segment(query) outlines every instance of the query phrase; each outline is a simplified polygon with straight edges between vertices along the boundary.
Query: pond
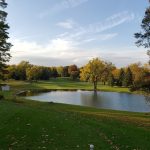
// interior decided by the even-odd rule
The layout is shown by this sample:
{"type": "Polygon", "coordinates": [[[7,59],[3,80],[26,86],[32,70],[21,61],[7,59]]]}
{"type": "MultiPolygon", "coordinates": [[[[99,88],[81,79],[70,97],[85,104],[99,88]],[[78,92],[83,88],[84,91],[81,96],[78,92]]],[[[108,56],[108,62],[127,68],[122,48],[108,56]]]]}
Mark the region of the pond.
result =
{"type": "Polygon", "coordinates": [[[96,93],[92,91],[83,91],[79,90],[75,91],[60,91],[54,90],[56,91],[49,91],[41,93],[31,92],[29,91],[23,94],[26,96],[26,99],[35,100],[45,102],[50,102],[61,103],[77,105],[94,107],[99,108],[109,109],[116,110],[130,111],[137,112],[150,112],[150,97],[146,97],[142,95],[130,94],[126,93],[108,92],[98,92],[96,93]]]}

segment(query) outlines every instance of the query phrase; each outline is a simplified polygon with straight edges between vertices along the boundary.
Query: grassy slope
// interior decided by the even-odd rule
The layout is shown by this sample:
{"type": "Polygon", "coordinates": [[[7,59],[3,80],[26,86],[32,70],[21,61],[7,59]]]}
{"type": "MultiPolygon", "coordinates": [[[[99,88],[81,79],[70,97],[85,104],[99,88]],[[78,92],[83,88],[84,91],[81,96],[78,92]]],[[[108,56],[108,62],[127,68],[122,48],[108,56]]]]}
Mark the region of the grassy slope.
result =
{"type": "MultiPolygon", "coordinates": [[[[11,94],[20,90],[35,89],[56,89],[54,88],[63,89],[80,89],[84,88],[88,89],[92,89],[92,85],[85,83],[60,80],[56,81],[52,80],[48,82],[42,82],[29,84],[25,82],[11,82],[9,83],[13,88],[14,91],[4,93],[5,97],[10,101],[0,101],[0,149],[25,150],[49,149],[54,150],[71,150],[75,149],[79,150],[88,149],[88,144],[94,144],[97,150],[103,149],[104,150],[115,149],[115,150],[119,149],[123,150],[128,149],[128,150],[135,149],[150,150],[150,143],[149,145],[150,138],[150,113],[133,113],[116,111],[95,109],[93,108],[65,105],[49,103],[42,103],[33,101],[21,100],[18,98],[15,99],[11,94]]],[[[109,91],[112,87],[99,86],[103,89],[109,91]]],[[[123,92],[122,90],[128,90],[126,89],[115,88],[114,91],[118,91],[123,92]]]]}
{"type": "Polygon", "coordinates": [[[102,110],[85,107],[74,106],[49,103],[44,103],[28,101],[18,101],[19,103],[10,102],[6,101],[1,101],[0,104],[0,142],[0,149],[4,149],[4,150],[9,148],[15,150],[28,150],[26,149],[35,150],[39,149],[64,150],[71,150],[75,149],[80,150],[85,150],[89,148],[88,144],[94,144],[97,150],[104,149],[102,150],[116,149],[127,150],[135,149],[150,150],[150,143],[149,145],[150,138],[150,114],[135,113],[123,112],[107,110],[102,110]]]}

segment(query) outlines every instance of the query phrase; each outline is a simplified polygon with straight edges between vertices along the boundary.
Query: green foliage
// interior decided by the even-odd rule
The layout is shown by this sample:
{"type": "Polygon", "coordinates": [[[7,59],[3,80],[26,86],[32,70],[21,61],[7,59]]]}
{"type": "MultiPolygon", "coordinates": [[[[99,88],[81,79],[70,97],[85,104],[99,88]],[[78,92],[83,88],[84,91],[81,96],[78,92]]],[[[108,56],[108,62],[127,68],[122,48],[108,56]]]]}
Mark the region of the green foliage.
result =
{"type": "Polygon", "coordinates": [[[136,43],[137,46],[144,46],[145,48],[149,48],[150,46],[149,37],[150,39],[150,7],[148,7],[145,12],[145,15],[142,21],[141,27],[143,32],[137,33],[135,33],[135,38],[137,38],[138,39],[136,43]]]}
{"type": "Polygon", "coordinates": [[[63,69],[63,77],[69,77],[69,75],[68,70],[69,66],[64,66],[63,69]]]}
{"type": "Polygon", "coordinates": [[[28,63],[30,62],[25,61],[21,61],[17,66],[17,70],[19,78],[19,80],[26,80],[27,76],[26,78],[26,70],[32,66],[28,63]]]}
{"type": "Polygon", "coordinates": [[[58,75],[57,68],[55,67],[51,67],[51,77],[55,77],[54,78],[58,77],[58,75]]]}
{"type": "Polygon", "coordinates": [[[123,68],[121,68],[120,71],[118,80],[118,84],[119,86],[123,86],[123,82],[125,78],[125,73],[123,68]]]}
{"type": "Polygon", "coordinates": [[[10,44],[12,43],[7,42],[8,38],[9,38],[8,33],[9,26],[8,25],[6,22],[7,13],[2,9],[5,9],[7,6],[7,2],[6,4],[5,0],[0,0],[0,9],[1,7],[0,14],[0,77],[2,78],[5,73],[6,63],[7,62],[9,61],[11,56],[10,57],[10,52],[9,52],[12,45],[10,44]]]}
{"type": "Polygon", "coordinates": [[[27,76],[27,80],[32,81],[30,80],[35,80],[36,81],[40,79],[42,72],[41,68],[37,66],[33,66],[29,68],[27,68],[26,72],[27,76]]]}
{"type": "Polygon", "coordinates": [[[41,66],[40,69],[41,67],[40,80],[49,80],[49,79],[51,75],[51,69],[49,67],[45,67],[41,66]]]}
{"type": "Polygon", "coordinates": [[[101,80],[104,84],[104,86],[109,79],[111,75],[113,70],[116,68],[113,64],[109,62],[105,62],[105,69],[102,75],[101,80]]]}
{"type": "Polygon", "coordinates": [[[131,69],[128,67],[125,73],[125,76],[123,82],[123,86],[128,87],[132,85],[133,83],[133,79],[131,69]]]}
{"type": "Polygon", "coordinates": [[[113,75],[114,74],[110,74],[108,80],[108,85],[113,86],[115,85],[115,79],[113,75]]]}
{"type": "Polygon", "coordinates": [[[63,77],[63,73],[64,71],[62,66],[58,67],[57,68],[57,72],[59,76],[59,77],[63,77]]]}
{"type": "MultiPolygon", "coordinates": [[[[143,19],[141,24],[142,32],[136,33],[135,32],[135,37],[137,40],[136,45],[138,46],[142,46],[146,48],[150,48],[150,6],[146,9],[145,14],[145,15],[143,19]]],[[[150,52],[148,49],[147,53],[149,57],[149,65],[150,63],[150,52]]]]}

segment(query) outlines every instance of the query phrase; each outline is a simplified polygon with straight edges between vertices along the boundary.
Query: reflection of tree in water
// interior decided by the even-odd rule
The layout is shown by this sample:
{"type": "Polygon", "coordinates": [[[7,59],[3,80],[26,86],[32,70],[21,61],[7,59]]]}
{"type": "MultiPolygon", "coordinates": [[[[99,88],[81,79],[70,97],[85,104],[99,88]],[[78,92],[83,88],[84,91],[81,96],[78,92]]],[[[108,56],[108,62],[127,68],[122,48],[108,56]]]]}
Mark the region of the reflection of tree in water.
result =
{"type": "Polygon", "coordinates": [[[93,100],[97,100],[98,98],[98,96],[97,91],[94,91],[92,95],[93,99],[93,100]]]}
{"type": "Polygon", "coordinates": [[[81,99],[82,105],[91,106],[92,106],[96,107],[101,106],[102,100],[101,102],[102,99],[101,94],[98,92],[91,91],[91,92],[81,94],[81,99]]]}
{"type": "Polygon", "coordinates": [[[146,103],[149,105],[150,105],[150,96],[145,96],[146,103]]]}

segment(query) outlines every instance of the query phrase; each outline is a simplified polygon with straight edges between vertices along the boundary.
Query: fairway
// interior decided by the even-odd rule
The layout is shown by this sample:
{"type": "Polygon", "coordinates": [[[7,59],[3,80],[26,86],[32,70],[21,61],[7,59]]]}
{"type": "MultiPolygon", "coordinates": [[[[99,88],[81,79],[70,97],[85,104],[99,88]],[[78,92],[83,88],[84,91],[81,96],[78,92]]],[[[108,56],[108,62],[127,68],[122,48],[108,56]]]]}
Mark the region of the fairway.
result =
{"type": "MultiPolygon", "coordinates": [[[[23,90],[32,90],[55,89],[92,89],[92,85],[89,83],[69,81],[64,81],[64,79],[54,80],[47,81],[40,81],[36,83],[31,83],[20,81],[9,81],[8,83],[11,87],[12,90],[9,92],[2,92],[5,96],[5,100],[0,101],[0,143],[0,149],[20,150],[25,150],[29,149],[35,150],[39,149],[66,150],[78,150],[89,149],[89,144],[94,144],[96,150],[101,150],[99,149],[110,150],[125,150],[125,149],[129,150],[134,149],[149,150],[150,148],[149,139],[150,141],[150,113],[135,113],[116,111],[109,110],[105,110],[93,108],[59,104],[51,103],[44,103],[26,100],[15,96],[15,92],[16,93],[23,90]]],[[[105,86],[99,84],[99,88],[105,90],[111,91],[111,87],[105,86]]],[[[128,90],[125,88],[117,88],[117,87],[112,90],[122,92],[128,90]]]]}
{"type": "MultiPolygon", "coordinates": [[[[19,88],[19,91],[24,90],[31,90],[54,89],[72,89],[79,90],[77,89],[84,90],[93,90],[93,84],[88,82],[74,81],[68,78],[58,78],[54,79],[50,79],[49,81],[40,81],[29,83],[31,82],[19,81],[12,80],[4,82],[6,83],[12,87],[12,90],[17,91],[19,88]]],[[[118,87],[113,87],[106,85],[101,84],[103,83],[98,83],[98,89],[99,91],[103,91],[120,92],[124,92],[131,93],[128,88],[118,87]]]]}
{"type": "Polygon", "coordinates": [[[131,113],[115,111],[107,110],[101,110],[83,107],[80,107],[68,105],[63,105],[51,103],[42,103],[29,101],[25,101],[21,100],[16,103],[12,102],[2,101],[0,103],[0,141],[0,149],[25,150],[30,149],[34,150],[38,149],[67,150],[74,150],[78,149],[81,150],[85,149],[89,149],[89,144],[94,144],[97,150],[103,149],[107,150],[112,149],[118,150],[118,149],[122,150],[129,149],[127,150],[136,149],[146,150],[150,149],[150,143],[149,145],[150,135],[150,114],[131,113]]]}

